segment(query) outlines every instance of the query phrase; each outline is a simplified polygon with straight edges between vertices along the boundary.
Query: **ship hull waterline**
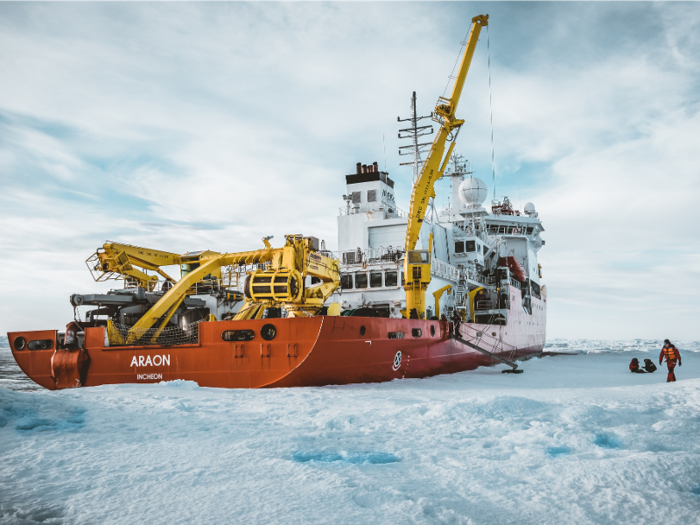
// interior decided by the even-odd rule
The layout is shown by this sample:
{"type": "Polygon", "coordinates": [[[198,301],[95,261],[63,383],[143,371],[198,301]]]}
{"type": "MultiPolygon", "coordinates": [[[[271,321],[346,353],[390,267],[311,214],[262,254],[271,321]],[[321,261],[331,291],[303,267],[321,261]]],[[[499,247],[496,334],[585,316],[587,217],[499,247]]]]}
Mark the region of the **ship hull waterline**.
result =
{"type": "MultiPolygon", "coordinates": [[[[75,355],[76,351],[56,350],[58,331],[11,332],[8,337],[15,360],[26,375],[38,384],[48,389],[58,389],[67,387],[186,380],[193,381],[203,387],[236,388],[293,387],[383,382],[403,378],[420,378],[442,374],[459,372],[496,364],[496,360],[450,338],[448,322],[399,319],[319,316],[309,318],[236,321],[218,321],[199,323],[199,344],[168,346],[106,346],[104,327],[85,328],[84,353],[88,357],[79,381],[60,381],[56,356],[75,355]],[[249,341],[224,341],[221,334],[230,330],[251,330],[255,337],[249,341]],[[28,345],[17,351],[14,342],[19,336],[28,341],[51,341],[51,348],[30,350],[28,345]],[[267,341],[261,338],[261,327],[271,323],[277,331],[274,339],[267,341]]],[[[518,360],[542,353],[545,334],[507,334],[508,326],[467,324],[469,334],[484,329],[497,340],[518,342],[517,349],[485,347],[502,357],[518,360]]]]}

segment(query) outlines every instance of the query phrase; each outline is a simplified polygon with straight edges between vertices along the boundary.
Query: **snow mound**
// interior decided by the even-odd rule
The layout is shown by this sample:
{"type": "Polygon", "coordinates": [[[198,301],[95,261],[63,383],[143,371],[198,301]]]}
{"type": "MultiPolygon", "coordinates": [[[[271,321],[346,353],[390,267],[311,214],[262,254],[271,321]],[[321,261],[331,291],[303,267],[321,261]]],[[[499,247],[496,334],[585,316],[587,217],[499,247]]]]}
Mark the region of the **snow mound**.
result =
{"type": "Polygon", "coordinates": [[[419,380],[316,388],[233,390],[202,388],[189,381],[144,385],[116,385],[59,391],[16,391],[0,388],[0,523],[20,524],[225,523],[305,524],[310,523],[463,524],[587,524],[594,523],[685,524],[697,522],[700,496],[700,353],[685,352],[677,383],[667,384],[665,369],[652,374],[632,374],[626,369],[630,359],[645,353],[626,351],[568,355],[523,361],[524,375],[502,375],[501,366],[419,380]]]}

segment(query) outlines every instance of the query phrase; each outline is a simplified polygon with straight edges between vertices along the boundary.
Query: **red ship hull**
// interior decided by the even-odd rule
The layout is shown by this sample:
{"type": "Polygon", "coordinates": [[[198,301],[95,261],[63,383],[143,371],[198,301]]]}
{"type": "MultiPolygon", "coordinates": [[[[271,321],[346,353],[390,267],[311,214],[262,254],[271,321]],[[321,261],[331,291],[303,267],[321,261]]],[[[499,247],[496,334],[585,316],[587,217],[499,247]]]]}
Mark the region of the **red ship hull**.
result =
{"type": "MultiPolygon", "coordinates": [[[[18,366],[35,382],[48,389],[127,383],[148,383],[173,380],[189,380],[206,387],[239,388],[287,387],[391,381],[400,378],[418,378],[473,369],[497,363],[493,358],[450,338],[448,322],[401,319],[320,316],[307,318],[200,322],[198,344],[170,346],[106,346],[104,327],[86,328],[83,352],[57,349],[58,332],[52,331],[14,332],[7,335],[18,366]],[[255,334],[253,340],[242,342],[224,342],[222,335],[226,330],[250,330],[255,334]],[[274,324],[276,332],[274,339],[267,341],[260,336],[264,324],[274,324]],[[27,343],[21,350],[14,341],[23,337],[27,343]],[[29,350],[37,345],[46,349],[29,350]]],[[[507,326],[462,324],[462,335],[490,352],[510,360],[540,354],[545,344],[544,308],[535,314],[519,321],[519,315],[513,315],[507,326]]]]}

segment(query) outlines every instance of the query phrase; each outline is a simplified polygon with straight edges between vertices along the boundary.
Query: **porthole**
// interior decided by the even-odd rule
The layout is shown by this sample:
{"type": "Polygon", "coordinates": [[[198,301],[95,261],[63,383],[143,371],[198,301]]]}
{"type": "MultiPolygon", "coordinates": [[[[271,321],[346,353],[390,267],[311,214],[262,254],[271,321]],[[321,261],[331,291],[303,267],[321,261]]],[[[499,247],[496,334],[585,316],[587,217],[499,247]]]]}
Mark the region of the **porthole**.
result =
{"type": "Polygon", "coordinates": [[[271,324],[266,324],[261,328],[261,332],[260,333],[262,338],[265,340],[269,341],[275,338],[276,334],[276,328],[271,324]]]}
{"type": "Polygon", "coordinates": [[[434,337],[435,335],[435,326],[433,325],[430,326],[430,331],[431,337],[434,337]]]}
{"type": "Polygon", "coordinates": [[[31,340],[27,345],[28,350],[47,350],[53,348],[53,340],[49,339],[45,339],[43,340],[31,340]]]}
{"type": "Polygon", "coordinates": [[[421,337],[422,335],[422,330],[419,328],[413,328],[412,331],[412,336],[415,337],[421,337]]]}
{"type": "Polygon", "coordinates": [[[230,330],[222,332],[222,339],[225,341],[249,341],[254,339],[255,335],[254,330],[230,330]]]}
{"type": "Polygon", "coordinates": [[[16,338],[15,339],[13,343],[14,348],[16,351],[20,351],[24,349],[26,345],[26,339],[21,336],[16,338]]]}
{"type": "Polygon", "coordinates": [[[364,336],[366,332],[366,328],[363,324],[360,328],[360,335],[363,336],[364,336]]]}

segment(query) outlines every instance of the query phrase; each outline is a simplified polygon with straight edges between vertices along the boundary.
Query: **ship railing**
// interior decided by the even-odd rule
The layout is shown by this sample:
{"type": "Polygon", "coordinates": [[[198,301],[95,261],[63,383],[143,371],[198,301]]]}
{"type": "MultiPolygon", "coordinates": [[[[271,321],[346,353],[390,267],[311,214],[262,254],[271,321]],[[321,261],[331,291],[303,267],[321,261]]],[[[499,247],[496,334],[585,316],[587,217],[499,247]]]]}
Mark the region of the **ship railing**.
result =
{"type": "MultiPolygon", "coordinates": [[[[193,284],[187,291],[187,295],[221,295],[234,292],[240,292],[242,282],[239,277],[226,276],[221,279],[204,279],[193,284]]],[[[165,293],[176,284],[170,281],[162,280],[158,282],[153,291],[157,294],[160,292],[165,293]]],[[[124,289],[134,289],[138,288],[138,283],[128,280],[124,280],[124,289]]]]}
{"type": "Polygon", "coordinates": [[[455,282],[459,281],[460,275],[459,269],[443,261],[434,258],[431,262],[431,274],[451,281],[455,282]]]}
{"type": "Polygon", "coordinates": [[[188,289],[187,294],[190,295],[222,295],[228,293],[240,293],[238,286],[235,282],[225,281],[222,279],[205,279],[195,283],[188,289]]]}
{"type": "Polygon", "coordinates": [[[335,252],[334,256],[340,260],[343,265],[374,264],[378,264],[386,262],[398,263],[403,257],[405,250],[401,248],[389,247],[370,248],[363,250],[359,249],[351,251],[339,252],[335,252]]]}
{"type": "Polygon", "coordinates": [[[461,268],[461,272],[460,278],[463,279],[478,283],[483,283],[484,279],[483,277],[477,270],[474,266],[469,266],[466,268],[461,268]]]}
{"type": "MultiPolygon", "coordinates": [[[[399,263],[403,258],[406,251],[402,248],[389,247],[385,247],[369,248],[364,250],[358,249],[357,250],[334,253],[343,265],[374,264],[379,264],[385,262],[399,263]]],[[[460,270],[446,262],[434,258],[431,263],[431,274],[454,282],[458,282],[460,278],[460,270]]]]}
{"type": "Polygon", "coordinates": [[[356,205],[348,207],[340,207],[338,210],[340,216],[353,215],[365,213],[380,212],[384,212],[393,217],[405,218],[408,217],[408,213],[397,206],[386,203],[365,203],[360,206],[356,205]]]}

